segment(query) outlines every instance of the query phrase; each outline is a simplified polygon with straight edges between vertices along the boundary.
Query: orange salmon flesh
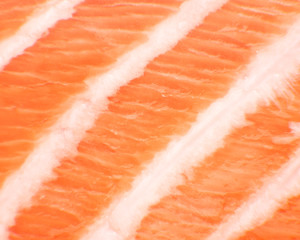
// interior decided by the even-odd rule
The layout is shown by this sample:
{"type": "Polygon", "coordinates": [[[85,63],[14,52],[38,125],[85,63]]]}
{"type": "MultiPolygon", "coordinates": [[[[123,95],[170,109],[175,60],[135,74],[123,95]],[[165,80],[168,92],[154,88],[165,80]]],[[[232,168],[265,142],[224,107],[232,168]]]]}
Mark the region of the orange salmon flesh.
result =
{"type": "Polygon", "coordinates": [[[0,238],[6,240],[172,240],[235,240],[300,240],[300,0],[84,0],[80,1],[32,0],[25,1],[3,0],[0,4],[0,238]],[[1,49],[15,49],[10,58],[1,49]],[[29,33],[35,26],[39,34],[29,33]],[[24,43],[26,35],[32,43],[24,43]],[[47,25],[54,16],[58,19],[47,25]]]}

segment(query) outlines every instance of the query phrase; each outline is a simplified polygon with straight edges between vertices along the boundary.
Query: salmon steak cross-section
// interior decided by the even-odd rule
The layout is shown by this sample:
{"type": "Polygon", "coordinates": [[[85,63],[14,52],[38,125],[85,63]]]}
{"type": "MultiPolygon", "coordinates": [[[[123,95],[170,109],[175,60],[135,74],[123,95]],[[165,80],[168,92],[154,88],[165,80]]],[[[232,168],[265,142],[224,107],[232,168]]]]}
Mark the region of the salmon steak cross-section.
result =
{"type": "Polygon", "coordinates": [[[0,240],[146,240],[150,239],[233,240],[300,239],[300,0],[43,0],[27,1],[3,0],[0,4],[0,115],[0,240]]]}

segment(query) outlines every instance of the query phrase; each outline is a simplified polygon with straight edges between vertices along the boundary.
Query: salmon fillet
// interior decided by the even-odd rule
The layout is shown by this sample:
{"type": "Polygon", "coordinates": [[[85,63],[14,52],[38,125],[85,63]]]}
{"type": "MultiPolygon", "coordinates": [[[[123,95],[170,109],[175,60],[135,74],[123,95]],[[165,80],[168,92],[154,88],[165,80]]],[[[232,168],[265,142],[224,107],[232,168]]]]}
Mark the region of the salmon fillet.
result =
{"type": "Polygon", "coordinates": [[[300,201],[299,197],[294,197],[288,200],[274,215],[274,216],[263,224],[252,230],[247,232],[240,238],[241,240],[254,239],[274,239],[278,240],[283,239],[297,239],[300,234],[299,225],[300,227],[299,218],[299,213],[300,201]]]}
{"type": "MultiPolygon", "coordinates": [[[[192,177],[183,184],[177,187],[175,192],[164,198],[156,205],[152,207],[147,217],[144,218],[137,234],[137,239],[158,239],[162,236],[167,235],[172,239],[204,239],[218,228],[219,224],[232,214],[261,186],[265,179],[287,162],[292,154],[299,146],[299,137],[291,131],[292,123],[300,121],[300,113],[294,109],[299,109],[300,100],[299,95],[300,91],[299,82],[297,78],[292,86],[292,93],[287,96],[280,97],[268,106],[261,107],[253,114],[246,115],[246,126],[234,130],[225,140],[223,146],[210,156],[199,166],[193,169],[192,177]]],[[[262,234],[257,234],[263,239],[274,239],[266,237],[262,234]]]]}
{"type": "Polygon", "coordinates": [[[0,17],[0,23],[1,27],[0,32],[0,40],[4,39],[12,35],[29,19],[31,15],[34,11],[39,9],[46,0],[30,0],[21,2],[17,0],[3,0],[0,4],[0,10],[1,8],[0,17]]]}
{"type": "MultiPolygon", "coordinates": [[[[300,227],[298,219],[300,188],[296,183],[300,177],[299,166],[300,116],[298,110],[300,106],[299,56],[300,52],[300,2],[296,0],[255,0],[250,2],[245,0],[165,0],[87,0],[75,5],[73,15],[58,21],[30,46],[11,59],[0,73],[0,203],[0,237],[15,240],[60,239],[69,240],[112,239],[294,239],[298,237],[300,227]],[[167,39],[163,43],[156,39],[167,39]]],[[[34,1],[14,19],[2,39],[12,35],[28,20],[18,21],[36,11],[43,2],[34,1]]],[[[7,1],[11,9],[19,10],[18,3],[7,1]]]]}
{"type": "Polygon", "coordinates": [[[170,1],[160,5],[147,5],[140,2],[137,6],[128,2],[124,5],[110,1],[95,3],[91,1],[87,1],[77,6],[76,12],[71,19],[61,21],[44,37],[38,41],[21,55],[13,59],[3,70],[0,74],[1,81],[0,122],[1,175],[0,182],[2,184],[7,175],[19,167],[36,145],[36,142],[44,133],[71,104],[73,95],[86,89],[86,79],[104,71],[117,60],[117,58],[137,44],[146,40],[146,31],[173,12],[173,8],[179,5],[180,1],[170,1]],[[116,19],[113,13],[121,11],[116,19]],[[97,12],[92,13],[96,3],[97,12]],[[149,14],[142,14],[145,10],[149,14]],[[73,39],[71,43],[67,41],[73,39]],[[139,18],[138,22],[135,16],[139,18]]]}

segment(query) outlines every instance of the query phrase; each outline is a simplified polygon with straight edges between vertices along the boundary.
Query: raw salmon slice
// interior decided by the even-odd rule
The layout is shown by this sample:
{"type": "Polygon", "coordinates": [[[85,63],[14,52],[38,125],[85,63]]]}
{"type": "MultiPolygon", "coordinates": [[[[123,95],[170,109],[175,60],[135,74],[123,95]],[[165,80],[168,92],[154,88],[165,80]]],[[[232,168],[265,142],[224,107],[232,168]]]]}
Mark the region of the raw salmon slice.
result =
{"type": "MultiPolygon", "coordinates": [[[[239,226],[234,214],[247,214],[248,209],[242,210],[243,203],[247,204],[252,198],[266,183],[265,178],[276,173],[299,147],[299,136],[293,132],[293,123],[299,122],[299,100],[297,94],[300,90],[298,77],[293,81],[288,77],[298,69],[299,60],[296,56],[299,52],[299,20],[300,5],[298,0],[278,1],[273,0],[248,2],[243,0],[215,1],[205,10],[209,3],[194,0],[186,1],[97,1],[87,0],[77,6],[72,18],[58,22],[45,36],[8,64],[0,74],[1,79],[0,118],[1,182],[3,186],[0,192],[1,236],[11,239],[174,239],[220,239],[219,231],[227,238],[243,235],[243,231],[236,235],[230,232],[239,226]],[[192,18],[182,17],[182,12],[192,11],[193,6],[197,6],[203,17],[213,10],[201,23],[178,42],[172,41],[156,54],[165,52],[151,61],[156,55],[147,52],[148,41],[160,45],[153,36],[162,29],[167,39],[168,26],[177,26],[183,37],[192,18]],[[150,56],[146,67],[132,64],[131,68],[141,69],[135,74],[126,74],[126,60],[131,63],[130,53],[135,51],[150,56]],[[27,186],[8,203],[6,199],[10,189],[14,189],[20,179],[30,179],[27,186]],[[229,123],[223,133],[224,144],[221,148],[211,133],[223,132],[217,121],[229,123]],[[32,172],[30,166],[35,166],[32,155],[38,161],[39,170],[46,164],[44,176],[32,172]],[[123,73],[126,80],[121,80],[114,94],[111,86],[123,73]],[[77,108],[82,112],[86,111],[86,119],[71,115],[77,108]],[[54,146],[42,147],[53,135],[59,142],[54,142],[54,146]],[[108,99],[92,97],[107,91],[112,94],[108,99]],[[261,102],[270,99],[275,102],[267,106],[261,102]],[[261,67],[261,61],[267,59],[269,63],[261,67]],[[238,120],[230,120],[230,111],[238,120]],[[241,116],[250,111],[244,122],[241,116]],[[194,148],[200,138],[199,150],[194,148]],[[273,61],[271,52],[278,54],[273,61]],[[261,96],[265,88],[268,96],[261,96]],[[275,89],[277,83],[283,90],[275,89]],[[242,104],[246,109],[235,107],[242,104]],[[266,169],[256,167],[262,164],[266,169]],[[147,215],[147,208],[153,204],[147,215]],[[183,153],[176,149],[179,145],[183,153]],[[247,104],[250,95],[253,99],[247,104]],[[288,42],[288,48],[282,48],[288,42]],[[281,46],[277,52],[276,45],[281,46]],[[289,65],[285,59],[290,59],[289,65]]],[[[256,228],[255,218],[251,223],[245,223],[248,228],[256,228]]],[[[250,237],[256,234],[249,231],[250,237]]]]}
{"type": "MultiPolygon", "coordinates": [[[[143,219],[141,226],[137,233],[136,239],[163,239],[165,235],[170,239],[205,239],[217,229],[221,223],[237,210],[239,206],[246,202],[250,195],[257,191],[265,180],[287,162],[291,156],[299,147],[300,139],[298,134],[293,133],[293,123],[300,123],[299,109],[300,105],[300,78],[297,77],[288,94],[276,99],[268,106],[260,107],[255,114],[249,114],[246,118],[246,126],[234,130],[224,141],[224,145],[208,158],[200,165],[193,169],[190,179],[186,180],[185,184],[177,187],[174,193],[164,198],[150,209],[148,216],[143,219]]],[[[258,233],[259,239],[272,239],[258,233]]],[[[273,234],[276,235],[276,229],[273,234]]]]}
{"type": "Polygon", "coordinates": [[[71,104],[73,95],[85,90],[87,86],[87,79],[106,70],[110,66],[117,61],[117,58],[134,47],[147,39],[147,32],[156,24],[168,16],[180,5],[181,1],[166,1],[162,4],[153,4],[140,1],[135,5],[135,1],[123,3],[121,1],[86,1],[76,7],[76,12],[71,19],[61,21],[55,27],[51,29],[48,35],[36,42],[34,46],[28,49],[20,56],[12,60],[0,74],[1,81],[0,118],[0,127],[1,171],[0,184],[12,172],[20,166],[36,145],[37,141],[57,119],[71,104]],[[73,39],[70,43],[68,39],[73,39]]]}
{"type": "Polygon", "coordinates": [[[3,0],[0,4],[1,13],[0,14],[0,23],[1,27],[0,32],[0,41],[14,34],[31,16],[34,12],[35,11],[39,9],[46,1],[47,0],[31,0],[20,2],[22,1],[14,0],[3,0]]]}
{"type": "Polygon", "coordinates": [[[6,65],[10,63],[11,59],[23,53],[25,49],[33,45],[40,38],[47,34],[48,30],[55,25],[58,21],[72,17],[72,13],[74,13],[74,7],[84,0],[61,0],[63,1],[55,0],[42,1],[36,0],[38,1],[28,1],[24,2],[16,1],[1,1],[2,9],[1,13],[4,15],[1,20],[2,26],[0,37],[0,69],[2,70],[6,65]]]}
{"type": "Polygon", "coordinates": [[[240,238],[241,240],[256,239],[272,239],[276,240],[285,239],[297,239],[300,234],[300,224],[299,220],[300,204],[300,197],[298,196],[290,199],[276,212],[273,217],[260,226],[246,233],[240,238]]]}

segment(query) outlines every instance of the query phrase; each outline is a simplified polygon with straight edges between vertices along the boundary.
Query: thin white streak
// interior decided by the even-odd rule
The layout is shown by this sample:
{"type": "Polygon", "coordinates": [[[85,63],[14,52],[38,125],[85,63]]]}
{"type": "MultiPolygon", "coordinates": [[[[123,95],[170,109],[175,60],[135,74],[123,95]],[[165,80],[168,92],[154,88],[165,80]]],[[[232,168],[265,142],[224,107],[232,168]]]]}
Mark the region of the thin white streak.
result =
{"type": "Polygon", "coordinates": [[[151,163],[135,180],[132,186],[131,190],[116,199],[95,224],[91,226],[88,233],[81,240],[105,239],[116,240],[131,238],[140,222],[147,213],[149,206],[155,204],[163,197],[169,194],[172,189],[177,185],[183,182],[182,173],[188,173],[193,166],[197,165],[217,149],[222,146],[224,138],[236,127],[245,124],[244,116],[247,113],[255,112],[257,105],[272,100],[277,94],[285,93],[288,85],[288,78],[297,73],[300,62],[300,20],[290,28],[287,35],[260,52],[248,67],[244,75],[240,77],[235,85],[224,98],[220,99],[215,102],[204,112],[200,113],[196,122],[185,136],[171,142],[166,150],[157,154],[151,163]]]}
{"type": "Polygon", "coordinates": [[[179,11],[158,25],[149,35],[148,41],[120,58],[110,71],[102,75],[86,81],[89,86],[88,90],[84,93],[78,96],[76,101],[73,105],[60,119],[52,129],[50,133],[44,137],[26,160],[22,167],[9,177],[5,182],[0,192],[0,239],[7,239],[8,235],[8,227],[14,224],[14,219],[19,209],[29,204],[32,197],[38,190],[45,181],[53,177],[53,169],[59,165],[61,159],[72,156],[76,154],[76,148],[88,129],[92,127],[96,119],[102,110],[106,108],[108,102],[107,97],[115,93],[121,86],[126,84],[131,80],[143,74],[144,69],[147,64],[157,56],[169,50],[191,30],[199,24],[210,12],[215,10],[222,6],[227,0],[189,0],[181,5],[179,11]]]}
{"type": "Polygon", "coordinates": [[[85,0],[52,0],[47,2],[38,8],[26,23],[13,35],[0,42],[0,71],[11,61],[11,59],[23,53],[25,49],[31,46],[48,31],[48,29],[55,25],[59,20],[71,18],[74,11],[74,7],[81,2],[85,0]]]}
{"type": "Polygon", "coordinates": [[[262,224],[267,220],[272,217],[276,210],[290,198],[300,194],[300,147],[285,165],[271,178],[267,180],[262,188],[257,193],[250,197],[248,201],[244,204],[225,222],[221,224],[215,232],[205,240],[217,240],[221,239],[224,240],[235,239],[239,237],[244,233],[262,224]]]}
{"type": "Polygon", "coordinates": [[[300,122],[290,122],[289,125],[290,128],[292,133],[297,137],[300,137],[300,122]]]}

